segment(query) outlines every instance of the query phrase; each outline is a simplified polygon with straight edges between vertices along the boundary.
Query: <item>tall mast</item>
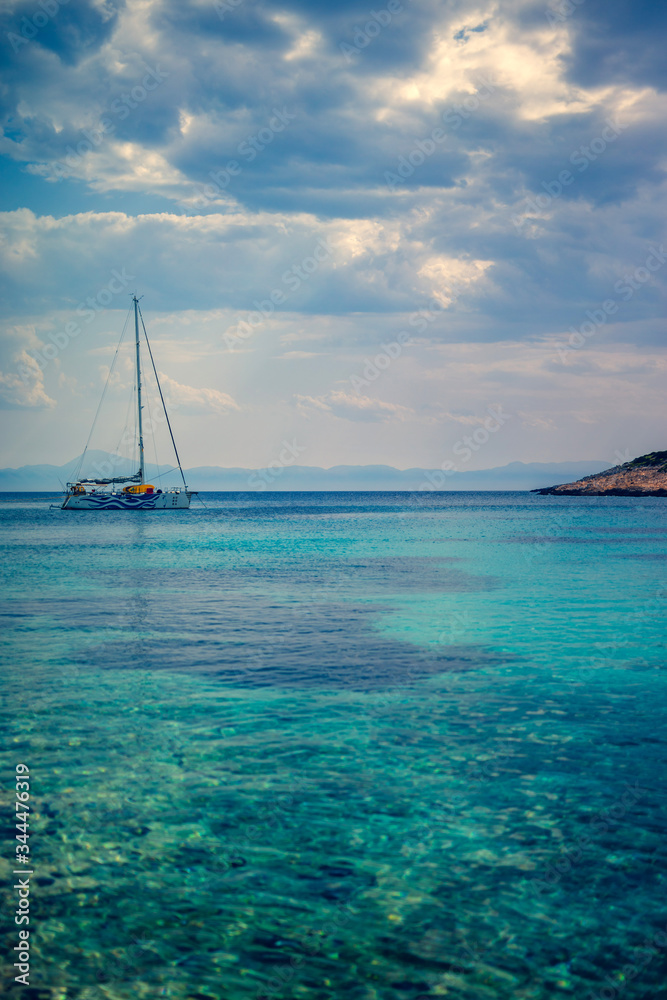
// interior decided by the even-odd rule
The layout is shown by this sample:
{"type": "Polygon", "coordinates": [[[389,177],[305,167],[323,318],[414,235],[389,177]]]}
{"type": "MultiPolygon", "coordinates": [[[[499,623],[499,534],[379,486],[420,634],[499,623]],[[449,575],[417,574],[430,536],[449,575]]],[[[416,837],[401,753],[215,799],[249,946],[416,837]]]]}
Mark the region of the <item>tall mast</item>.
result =
{"type": "Polygon", "coordinates": [[[138,422],[139,454],[139,467],[140,483],[144,484],[144,449],[142,423],[141,380],[140,353],[139,328],[138,319],[138,300],[135,294],[132,299],[134,303],[135,325],[136,363],[138,422]]]}

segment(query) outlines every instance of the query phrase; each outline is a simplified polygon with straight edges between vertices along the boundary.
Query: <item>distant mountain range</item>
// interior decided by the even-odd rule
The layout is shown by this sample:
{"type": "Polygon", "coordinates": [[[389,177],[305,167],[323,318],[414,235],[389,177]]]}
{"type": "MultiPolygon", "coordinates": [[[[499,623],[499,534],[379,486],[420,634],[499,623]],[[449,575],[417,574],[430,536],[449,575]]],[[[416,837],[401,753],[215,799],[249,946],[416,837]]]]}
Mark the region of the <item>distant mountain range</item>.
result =
{"type": "MultiPolygon", "coordinates": [[[[434,488],[455,491],[528,491],[547,487],[554,482],[569,482],[604,471],[609,463],[591,460],[582,462],[550,463],[529,463],[513,462],[505,466],[484,470],[451,472],[444,476],[442,471],[417,468],[401,470],[385,465],[360,466],[346,465],[324,468],[296,465],[273,469],[252,469],[206,466],[186,470],[186,481],[194,490],[207,491],[414,491],[434,488]]],[[[0,470],[0,491],[34,492],[54,492],[74,477],[79,458],[62,465],[34,465],[0,470]]],[[[136,471],[136,467],[124,459],[101,452],[89,452],[86,464],[87,475],[118,476],[136,471]]],[[[160,467],[161,479],[157,467],[148,465],[147,479],[159,485],[177,485],[180,481],[178,470],[168,466],[160,467]]]]}

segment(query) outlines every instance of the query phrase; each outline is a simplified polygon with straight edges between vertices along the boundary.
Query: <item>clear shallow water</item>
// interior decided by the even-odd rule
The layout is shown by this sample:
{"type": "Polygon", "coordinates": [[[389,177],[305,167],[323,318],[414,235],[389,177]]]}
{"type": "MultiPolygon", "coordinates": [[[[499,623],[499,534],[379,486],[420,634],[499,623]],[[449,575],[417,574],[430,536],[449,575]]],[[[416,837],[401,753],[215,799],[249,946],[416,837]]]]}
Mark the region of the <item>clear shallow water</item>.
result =
{"type": "MultiPolygon", "coordinates": [[[[667,508],[663,499],[538,497],[524,494],[325,494],[209,494],[188,512],[94,513],[52,511],[46,501],[7,495],[0,504],[4,640],[3,774],[25,761],[31,768],[33,802],[32,987],[14,994],[26,998],[323,998],[415,1000],[422,998],[667,998],[665,601],[667,597],[667,508]]],[[[15,944],[14,892],[4,907],[8,943],[15,944]]],[[[13,828],[6,825],[3,863],[10,874],[13,828]]]]}

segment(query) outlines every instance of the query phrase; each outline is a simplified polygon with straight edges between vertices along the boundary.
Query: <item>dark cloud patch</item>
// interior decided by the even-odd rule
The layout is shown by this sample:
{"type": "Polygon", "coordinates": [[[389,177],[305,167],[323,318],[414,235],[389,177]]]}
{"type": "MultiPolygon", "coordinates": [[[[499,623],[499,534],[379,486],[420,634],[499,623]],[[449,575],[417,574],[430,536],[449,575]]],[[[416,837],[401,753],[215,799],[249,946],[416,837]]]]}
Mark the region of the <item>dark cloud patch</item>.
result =
{"type": "Polygon", "coordinates": [[[667,60],[665,56],[665,40],[667,36],[667,6],[655,0],[586,0],[572,14],[570,19],[574,34],[574,49],[567,63],[571,79],[585,86],[598,86],[613,82],[648,85],[664,91],[667,86],[667,60]]]}
{"type": "Polygon", "coordinates": [[[185,5],[176,0],[166,0],[152,12],[151,22],[153,26],[168,37],[182,36],[194,36],[203,39],[247,46],[252,50],[281,53],[289,47],[289,37],[279,23],[271,17],[269,6],[245,0],[238,4],[234,2],[225,4],[224,0],[213,1],[205,7],[185,5]]]}
{"type": "Polygon", "coordinates": [[[0,34],[3,38],[4,56],[11,59],[10,52],[20,61],[26,57],[32,63],[33,48],[45,49],[56,55],[64,65],[76,66],[96,52],[112,35],[116,27],[119,12],[125,8],[125,0],[108,0],[103,8],[86,0],[79,0],[74,4],[61,6],[54,0],[42,7],[31,0],[15,5],[13,10],[0,12],[0,34]]]}
{"type": "Polygon", "coordinates": [[[416,147],[420,130],[417,126],[413,134],[400,139],[383,125],[373,124],[363,129],[358,121],[333,112],[328,115],[329,128],[326,132],[318,128],[316,117],[296,107],[294,120],[282,132],[271,135],[265,128],[272,118],[270,111],[240,133],[237,129],[223,146],[204,135],[197,144],[189,144],[173,163],[190,178],[201,184],[209,183],[230,160],[238,163],[241,171],[228,180],[223,176],[224,190],[253,210],[306,210],[323,217],[352,217],[391,214],[395,179],[402,190],[421,187],[452,188],[469,167],[470,161],[464,150],[438,149],[413,176],[404,181],[396,172],[416,147]],[[259,152],[252,138],[261,128],[271,139],[259,152]]]}
{"type": "MultiPolygon", "coordinates": [[[[328,38],[331,52],[343,60],[344,64],[359,77],[385,73],[395,74],[399,86],[401,74],[420,68],[433,41],[433,11],[426,6],[420,6],[406,2],[376,34],[374,24],[381,24],[382,15],[387,16],[382,4],[366,8],[353,19],[341,18],[335,28],[330,27],[328,38]]],[[[440,17],[444,16],[446,8],[438,10],[440,17]]]]}
{"type": "MultiPolygon", "coordinates": [[[[280,76],[293,70],[289,63],[280,67],[278,60],[287,54],[294,42],[294,32],[317,31],[327,54],[337,59],[341,70],[351,69],[362,76],[377,73],[382,66],[396,70],[419,65],[426,47],[432,39],[433,5],[425,0],[420,4],[405,0],[397,11],[389,12],[386,4],[369,5],[363,0],[350,0],[336,5],[294,0],[279,3],[221,0],[207,8],[193,8],[181,5],[177,0],[165,0],[152,15],[152,23],[169,38],[174,32],[206,40],[215,39],[247,48],[249,54],[259,51],[272,62],[263,68],[280,76]]],[[[441,4],[438,8],[439,17],[445,13],[441,4]]],[[[318,57],[313,57],[314,65],[319,66],[318,57]]],[[[330,80],[331,65],[327,74],[330,80]]]]}
{"type": "MultiPolygon", "coordinates": [[[[664,161],[667,150],[667,136],[651,122],[639,122],[626,115],[609,114],[599,107],[587,113],[555,115],[540,123],[517,120],[514,108],[508,108],[506,95],[499,92],[493,94],[479,111],[447,138],[446,146],[458,145],[462,150],[480,149],[488,158],[475,171],[498,199],[511,204],[514,199],[518,210],[526,209],[529,198],[534,204],[536,194],[542,198],[541,207],[558,208],[560,203],[584,200],[593,206],[620,204],[636,196],[640,187],[647,184],[661,184],[665,178],[664,161]],[[564,172],[568,175],[563,183],[564,172]]],[[[414,181],[421,179],[424,167],[415,172],[414,181]]]]}

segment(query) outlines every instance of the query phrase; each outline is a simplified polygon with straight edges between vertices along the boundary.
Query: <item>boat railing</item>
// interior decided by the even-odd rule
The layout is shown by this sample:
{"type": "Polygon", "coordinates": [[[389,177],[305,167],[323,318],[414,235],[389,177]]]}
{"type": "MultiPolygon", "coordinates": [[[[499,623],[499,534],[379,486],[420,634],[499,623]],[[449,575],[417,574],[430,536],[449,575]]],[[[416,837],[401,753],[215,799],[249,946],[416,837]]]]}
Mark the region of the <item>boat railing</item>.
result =
{"type": "MultiPolygon", "coordinates": [[[[107,493],[111,495],[120,495],[124,492],[113,488],[109,489],[105,489],[103,483],[96,486],[92,483],[75,482],[66,484],[66,489],[68,493],[73,493],[78,494],[92,492],[107,493]]],[[[193,492],[186,487],[168,487],[170,488],[160,489],[159,492],[165,494],[179,494],[183,492],[189,493],[193,492]]],[[[157,491],[151,495],[157,495],[157,491]]]]}

